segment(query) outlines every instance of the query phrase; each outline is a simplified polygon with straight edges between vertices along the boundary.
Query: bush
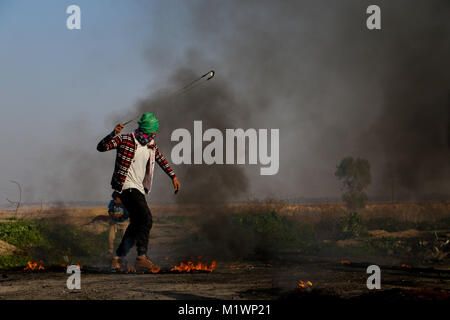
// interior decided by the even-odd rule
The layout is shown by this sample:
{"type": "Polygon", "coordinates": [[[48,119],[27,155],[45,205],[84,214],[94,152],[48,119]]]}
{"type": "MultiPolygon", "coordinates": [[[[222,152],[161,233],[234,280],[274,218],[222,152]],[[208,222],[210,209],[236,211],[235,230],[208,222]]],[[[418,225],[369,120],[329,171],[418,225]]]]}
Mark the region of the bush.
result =
{"type": "Polygon", "coordinates": [[[9,243],[17,247],[21,252],[13,256],[0,256],[0,268],[19,266],[25,265],[28,260],[43,260],[46,265],[67,263],[63,256],[68,256],[70,262],[74,262],[82,264],[88,263],[98,258],[100,254],[106,252],[108,243],[106,231],[98,235],[85,231],[78,227],[67,224],[62,224],[43,222],[37,222],[25,220],[15,220],[13,221],[0,223],[0,239],[9,243]]]}
{"type": "Polygon", "coordinates": [[[54,224],[43,222],[39,224],[39,232],[43,235],[45,240],[44,245],[35,247],[33,251],[33,255],[51,264],[60,264],[66,262],[63,258],[65,256],[69,258],[70,262],[85,263],[92,261],[97,258],[101,254],[107,251],[107,245],[108,243],[107,236],[108,231],[97,234],[82,230],[81,228],[66,224],[54,224]]]}
{"type": "Polygon", "coordinates": [[[360,237],[368,235],[367,229],[361,215],[356,212],[349,212],[342,215],[332,215],[324,217],[314,226],[314,228],[317,240],[338,240],[354,238],[360,237]]]}
{"type": "Polygon", "coordinates": [[[24,256],[20,256],[2,255],[4,256],[0,256],[0,268],[11,268],[21,266],[25,266],[30,259],[30,257],[24,256]]]}
{"type": "Polygon", "coordinates": [[[247,234],[253,234],[256,241],[256,246],[255,251],[258,253],[267,254],[274,251],[278,252],[283,251],[298,251],[304,249],[308,246],[314,235],[312,226],[301,224],[294,220],[288,217],[279,215],[274,211],[263,213],[251,213],[233,216],[236,227],[243,229],[247,234]]]}
{"type": "Polygon", "coordinates": [[[343,237],[346,239],[359,237],[367,235],[367,230],[365,227],[363,223],[362,217],[356,212],[348,212],[344,217],[342,221],[342,229],[343,237]]]}
{"type": "Polygon", "coordinates": [[[0,223],[0,239],[13,245],[19,248],[24,249],[32,247],[41,244],[44,240],[40,232],[36,223],[30,221],[22,220],[12,220],[14,221],[0,223]]]}

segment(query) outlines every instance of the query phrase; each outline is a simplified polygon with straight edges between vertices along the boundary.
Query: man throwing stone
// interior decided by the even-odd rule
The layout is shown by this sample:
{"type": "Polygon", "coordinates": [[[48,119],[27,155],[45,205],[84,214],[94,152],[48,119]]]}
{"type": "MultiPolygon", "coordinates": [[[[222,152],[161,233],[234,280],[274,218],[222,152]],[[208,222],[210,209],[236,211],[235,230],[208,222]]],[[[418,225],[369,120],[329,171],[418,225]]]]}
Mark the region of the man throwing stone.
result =
{"type": "Polygon", "coordinates": [[[174,172],[159,150],[154,140],[155,135],[159,128],[159,122],[153,113],[144,113],[138,122],[139,126],[133,133],[119,135],[124,126],[120,124],[115,127],[113,132],[104,138],[97,146],[97,150],[101,152],[117,149],[114,172],[111,183],[112,187],[119,195],[121,201],[129,213],[130,223],[116,252],[116,256],[112,257],[112,270],[133,270],[132,266],[127,262],[126,257],[130,249],[135,245],[137,249],[136,270],[141,271],[150,271],[154,265],[147,256],[148,243],[150,230],[152,226],[152,216],[144,195],[149,193],[151,189],[154,165],[155,162],[171,177],[175,193],[179,192],[181,186],[174,172]]]}

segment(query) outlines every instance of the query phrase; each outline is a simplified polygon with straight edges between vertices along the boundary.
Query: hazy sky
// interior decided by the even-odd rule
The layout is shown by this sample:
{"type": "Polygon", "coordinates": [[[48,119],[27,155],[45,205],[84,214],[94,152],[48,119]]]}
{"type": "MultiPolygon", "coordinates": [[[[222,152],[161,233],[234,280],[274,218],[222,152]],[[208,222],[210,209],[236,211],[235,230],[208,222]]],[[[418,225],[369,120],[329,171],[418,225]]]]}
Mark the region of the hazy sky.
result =
{"type": "MultiPolygon", "coordinates": [[[[387,168],[395,172],[406,193],[449,193],[448,149],[445,145],[445,113],[450,80],[448,64],[449,44],[448,1],[381,1],[383,28],[380,32],[365,29],[366,9],[372,1],[285,1],[124,1],[0,0],[0,98],[2,124],[0,128],[0,204],[16,197],[15,188],[10,179],[18,180],[25,188],[25,201],[69,201],[73,200],[108,201],[114,153],[100,154],[95,151],[96,143],[110,131],[117,119],[127,120],[137,102],[142,99],[150,99],[156,91],[166,88],[170,78],[181,68],[193,70],[199,75],[213,68],[217,73],[214,83],[194,94],[211,94],[220,87],[225,88],[236,104],[229,107],[236,119],[229,124],[246,128],[280,128],[280,170],[277,176],[259,176],[259,165],[242,167],[249,184],[242,196],[275,196],[338,197],[341,191],[334,175],[336,165],[346,155],[366,157],[372,165],[374,179],[371,194],[390,195],[389,185],[385,181],[387,168]],[[82,30],[66,29],[66,8],[73,3],[81,7],[82,30]],[[408,166],[412,158],[417,162],[413,171],[408,166]],[[424,122],[417,127],[417,118],[424,122]]],[[[169,182],[157,167],[156,183],[151,197],[163,201],[173,201],[169,182]]],[[[170,112],[161,112],[161,125],[170,132],[175,129],[177,123],[170,112]]],[[[160,135],[158,142],[170,161],[171,143],[166,135],[160,135]]],[[[183,186],[189,188],[189,177],[181,175],[183,186]]],[[[174,111],[173,116],[190,118],[189,109],[182,115],[174,111]]],[[[191,116],[201,120],[198,107],[191,116]]]]}
{"type": "Polygon", "coordinates": [[[9,179],[16,179],[26,186],[33,176],[41,177],[43,173],[33,171],[42,168],[35,162],[44,162],[58,151],[58,147],[69,142],[95,146],[98,138],[109,130],[112,125],[107,118],[112,112],[119,112],[133,105],[158,78],[164,78],[170,70],[166,70],[156,62],[153,66],[148,62],[147,51],[155,43],[169,45],[174,49],[169,53],[174,60],[186,44],[185,37],[187,30],[183,25],[183,10],[178,2],[161,8],[162,1],[147,2],[144,11],[139,10],[138,2],[128,1],[0,1],[0,89],[2,116],[3,121],[0,130],[0,144],[2,148],[0,179],[0,201],[3,202],[6,194],[13,199],[15,195],[15,186],[9,183],[9,179]],[[74,3],[82,7],[82,31],[69,31],[66,27],[66,7],[74,3]],[[92,136],[85,134],[87,129],[92,136]]]}

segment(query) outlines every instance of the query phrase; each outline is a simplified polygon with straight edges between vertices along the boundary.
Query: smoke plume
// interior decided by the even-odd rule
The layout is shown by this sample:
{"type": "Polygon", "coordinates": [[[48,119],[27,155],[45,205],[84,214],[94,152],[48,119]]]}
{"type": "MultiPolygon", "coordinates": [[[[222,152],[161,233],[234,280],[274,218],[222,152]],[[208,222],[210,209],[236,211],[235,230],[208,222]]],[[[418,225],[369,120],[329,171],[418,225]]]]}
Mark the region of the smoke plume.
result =
{"type": "MultiPolygon", "coordinates": [[[[382,30],[367,30],[366,25],[368,1],[263,1],[203,1],[192,3],[183,2],[183,27],[185,39],[182,46],[167,35],[167,41],[153,43],[150,39],[145,57],[152,72],[161,75],[159,87],[149,89],[148,95],[127,110],[130,116],[137,116],[146,111],[154,112],[161,121],[161,130],[156,139],[160,149],[169,161],[171,149],[170,134],[176,127],[192,130],[193,120],[203,120],[203,128],[280,128],[280,170],[276,176],[260,176],[256,166],[220,165],[183,165],[173,166],[182,183],[182,192],[175,198],[182,202],[225,202],[230,199],[253,195],[263,198],[269,195],[280,197],[299,196],[312,197],[339,196],[339,185],[334,176],[335,166],[346,156],[363,157],[371,163],[373,184],[369,192],[369,199],[374,195],[390,196],[392,187],[399,196],[418,198],[429,193],[450,194],[448,123],[450,80],[450,2],[446,0],[418,1],[377,1],[381,9],[382,30]],[[169,101],[159,102],[161,97],[183,86],[212,68],[218,73],[214,79],[186,94],[169,101]]],[[[90,151],[87,158],[80,156],[76,164],[78,177],[58,190],[84,198],[99,181],[107,186],[112,168],[105,164],[106,156],[95,155],[90,151]],[[90,158],[88,168],[81,162],[90,158]]],[[[168,193],[169,188],[157,168],[157,186],[152,191],[152,200],[173,199],[168,193]]],[[[73,161],[58,161],[53,172],[70,172],[73,161]]],[[[95,150],[96,139],[90,135],[88,150],[95,150]]],[[[145,12],[146,3],[139,2],[139,11],[145,12]]],[[[124,119],[122,115],[110,115],[117,122],[124,119]]],[[[69,147],[65,159],[74,159],[69,147]]],[[[161,18],[153,23],[161,24],[170,23],[161,18]]],[[[59,178],[49,174],[48,181],[59,178]]],[[[46,179],[38,182],[43,185],[48,184],[46,179]]],[[[163,6],[161,10],[172,10],[163,6]]]]}
{"type": "MultiPolygon", "coordinates": [[[[247,2],[197,3],[191,7],[193,26],[197,36],[220,56],[220,64],[227,64],[225,77],[248,102],[249,114],[255,115],[246,125],[279,127],[281,138],[281,180],[274,179],[258,188],[285,192],[286,188],[291,188],[302,194],[330,194],[333,189],[338,190],[333,175],[336,164],[347,155],[361,156],[368,159],[373,169],[374,183],[372,194],[390,195],[392,184],[398,193],[412,198],[431,193],[450,194],[450,158],[448,135],[448,122],[450,82],[450,2],[443,0],[430,1],[380,1],[383,29],[375,31],[366,29],[366,9],[370,3],[366,1],[350,1],[335,3],[311,1],[263,1],[247,2]]],[[[251,176],[258,180],[263,178],[251,176]]]]}
{"type": "MultiPolygon", "coordinates": [[[[221,130],[238,127],[244,124],[239,120],[239,116],[246,113],[239,110],[246,110],[242,103],[230,90],[227,84],[219,78],[212,81],[205,82],[182,95],[167,99],[168,93],[160,92],[138,102],[134,113],[139,115],[145,112],[153,112],[160,120],[160,129],[156,139],[163,154],[170,160],[170,151],[169,144],[171,132],[176,128],[187,128],[193,135],[193,125],[195,120],[202,120],[203,130],[210,128],[217,128],[221,130]]],[[[181,177],[183,190],[176,198],[178,202],[202,203],[204,202],[223,203],[230,199],[239,197],[247,192],[248,182],[242,166],[197,164],[195,165],[181,165],[177,167],[176,173],[181,177]]],[[[175,90],[196,79],[202,74],[191,69],[181,68],[170,77],[167,87],[175,90]]],[[[192,144],[195,137],[191,136],[192,144]]]]}

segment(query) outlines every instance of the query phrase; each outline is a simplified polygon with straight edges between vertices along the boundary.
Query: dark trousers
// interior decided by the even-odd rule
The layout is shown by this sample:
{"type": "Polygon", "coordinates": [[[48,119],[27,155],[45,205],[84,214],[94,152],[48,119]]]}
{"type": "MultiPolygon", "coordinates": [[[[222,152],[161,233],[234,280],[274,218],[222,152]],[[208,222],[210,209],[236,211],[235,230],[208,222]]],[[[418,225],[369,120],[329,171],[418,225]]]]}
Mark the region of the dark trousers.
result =
{"type": "Polygon", "coordinates": [[[152,226],[152,216],[144,195],[136,189],[126,189],[119,195],[122,202],[129,214],[130,223],[127,228],[120,244],[116,251],[117,256],[126,256],[131,248],[136,244],[138,255],[142,255],[147,253],[150,230],[152,226]]]}

